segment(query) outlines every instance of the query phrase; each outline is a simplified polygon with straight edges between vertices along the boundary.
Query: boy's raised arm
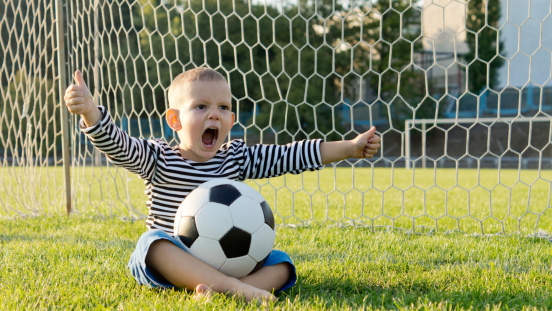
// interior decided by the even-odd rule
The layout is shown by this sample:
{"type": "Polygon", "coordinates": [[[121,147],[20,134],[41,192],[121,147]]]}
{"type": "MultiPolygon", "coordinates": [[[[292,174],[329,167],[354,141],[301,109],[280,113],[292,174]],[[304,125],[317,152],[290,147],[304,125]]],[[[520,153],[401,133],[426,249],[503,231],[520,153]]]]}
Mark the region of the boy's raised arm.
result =
{"type": "Polygon", "coordinates": [[[346,140],[330,142],[323,142],[321,145],[321,151],[322,164],[327,164],[349,158],[372,158],[379,148],[381,140],[379,136],[375,134],[376,128],[373,126],[370,130],[364,133],[360,134],[355,138],[351,140],[346,140]]]}
{"type": "Polygon", "coordinates": [[[95,103],[92,100],[90,91],[87,86],[84,80],[81,72],[77,70],[74,75],[76,83],[69,86],[66,91],[64,97],[67,108],[73,114],[77,114],[81,115],[86,125],[90,127],[97,124],[102,119],[102,114],[95,103]]]}
{"type": "Polygon", "coordinates": [[[138,175],[143,179],[148,180],[156,173],[157,157],[161,152],[162,147],[154,140],[150,141],[142,138],[136,138],[132,137],[116,126],[108,112],[105,108],[97,106],[90,96],[90,91],[87,86],[80,71],[76,71],[74,76],[75,80],[75,84],[70,85],[67,89],[64,97],[67,107],[70,112],[81,116],[86,128],[81,129],[84,134],[86,134],[96,149],[105,154],[110,162],[117,166],[122,167],[138,175]],[[100,124],[103,119],[105,122],[100,124]]]}

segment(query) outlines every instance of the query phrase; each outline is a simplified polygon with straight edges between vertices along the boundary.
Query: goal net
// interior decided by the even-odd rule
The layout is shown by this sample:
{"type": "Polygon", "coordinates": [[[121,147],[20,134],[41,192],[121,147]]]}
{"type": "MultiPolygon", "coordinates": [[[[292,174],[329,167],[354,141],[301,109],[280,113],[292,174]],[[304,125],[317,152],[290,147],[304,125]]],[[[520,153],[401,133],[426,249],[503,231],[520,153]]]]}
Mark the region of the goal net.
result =
{"type": "Polygon", "coordinates": [[[68,116],[62,99],[74,71],[81,70],[97,104],[107,107],[115,123],[134,137],[161,138],[172,144],[179,143],[175,134],[164,122],[167,89],[174,77],[185,70],[201,66],[213,68],[228,79],[231,89],[236,120],[229,139],[243,138],[247,144],[266,143],[282,144],[303,139],[321,138],[327,141],[351,139],[375,125],[382,140],[381,148],[374,159],[347,159],[327,166],[323,171],[248,182],[268,199],[279,223],[287,225],[350,225],[421,232],[440,231],[540,234],[552,231],[552,149],[551,142],[552,86],[551,76],[552,25],[551,2],[530,0],[381,0],[375,1],[303,0],[66,0],[4,0],[0,6],[0,164],[0,216],[5,217],[71,212],[77,214],[140,218],[147,214],[142,180],[110,164],[79,131],[76,116],[68,116]]]}

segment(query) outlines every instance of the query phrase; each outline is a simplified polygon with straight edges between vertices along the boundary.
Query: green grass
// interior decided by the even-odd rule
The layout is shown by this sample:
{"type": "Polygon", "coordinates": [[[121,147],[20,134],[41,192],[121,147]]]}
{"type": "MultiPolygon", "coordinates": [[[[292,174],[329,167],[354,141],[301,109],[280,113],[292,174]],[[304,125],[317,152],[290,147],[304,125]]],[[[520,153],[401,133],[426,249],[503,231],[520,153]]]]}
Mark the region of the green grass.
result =
{"type": "MultiPolygon", "coordinates": [[[[300,277],[298,285],[282,295],[269,309],[297,310],[552,310],[552,245],[548,240],[529,237],[539,232],[549,236],[552,231],[551,170],[519,170],[419,169],[413,170],[382,168],[370,169],[327,168],[321,171],[251,182],[265,197],[274,210],[279,224],[276,247],[289,253],[295,261],[300,277]],[[353,223],[357,228],[336,226],[353,223]],[[283,226],[297,223],[295,229],[283,226]]],[[[146,213],[143,181],[119,169],[104,167],[73,169],[72,180],[74,215],[65,217],[63,175],[60,167],[7,167],[0,170],[0,310],[93,309],[168,310],[172,309],[239,310],[257,308],[231,298],[219,295],[209,302],[193,301],[185,290],[154,290],[137,285],[126,269],[126,263],[140,234],[145,230],[143,220],[129,221],[146,213]]]]}
{"type": "MultiPolygon", "coordinates": [[[[377,230],[312,226],[293,228],[278,227],[276,247],[289,253],[295,261],[300,278],[297,286],[279,296],[278,301],[267,308],[285,310],[552,310],[552,244],[547,240],[518,235],[494,236],[471,235],[458,233],[410,234],[400,231],[383,232],[377,230]]],[[[209,301],[193,301],[188,292],[180,290],[155,290],[137,285],[127,270],[126,263],[140,234],[145,230],[143,221],[125,221],[117,217],[51,216],[8,219],[0,219],[0,310],[253,310],[257,307],[220,295],[209,301]]]]}

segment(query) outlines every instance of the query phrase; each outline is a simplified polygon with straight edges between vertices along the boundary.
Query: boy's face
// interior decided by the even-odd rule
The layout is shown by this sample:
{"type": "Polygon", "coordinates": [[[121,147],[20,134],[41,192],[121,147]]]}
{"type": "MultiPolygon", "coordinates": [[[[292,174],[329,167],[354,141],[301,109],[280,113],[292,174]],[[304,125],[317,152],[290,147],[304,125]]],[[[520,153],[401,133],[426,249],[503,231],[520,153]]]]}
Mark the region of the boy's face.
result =
{"type": "Polygon", "coordinates": [[[180,88],[178,95],[171,99],[177,101],[173,107],[180,107],[177,109],[169,109],[167,112],[167,121],[170,127],[177,131],[180,139],[180,148],[183,158],[198,162],[204,162],[214,157],[216,153],[225,141],[233,125],[235,116],[232,111],[231,94],[228,84],[224,81],[195,81],[186,84],[180,88]]]}

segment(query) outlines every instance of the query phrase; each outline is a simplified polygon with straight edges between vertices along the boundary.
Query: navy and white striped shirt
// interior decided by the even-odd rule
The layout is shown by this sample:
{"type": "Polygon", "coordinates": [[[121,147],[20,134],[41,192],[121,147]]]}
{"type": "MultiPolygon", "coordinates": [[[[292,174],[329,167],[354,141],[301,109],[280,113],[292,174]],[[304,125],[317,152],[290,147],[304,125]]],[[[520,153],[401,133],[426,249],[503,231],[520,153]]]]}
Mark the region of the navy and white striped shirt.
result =
{"type": "Polygon", "coordinates": [[[242,140],[233,140],[223,145],[213,158],[205,162],[197,162],[183,159],[177,146],[172,147],[162,140],[148,140],[131,137],[115,125],[106,109],[100,106],[103,117],[99,123],[87,129],[81,120],[81,129],[97,149],[104,153],[113,164],[126,169],[143,179],[146,187],[148,214],[146,225],[149,229],[161,229],[173,235],[174,216],[180,204],[189,193],[201,184],[214,178],[226,178],[240,181],[251,179],[274,177],[287,173],[297,174],[307,170],[314,171],[322,168],[320,149],[321,140],[304,140],[284,145],[273,145],[259,144],[248,148],[242,140]]]}

